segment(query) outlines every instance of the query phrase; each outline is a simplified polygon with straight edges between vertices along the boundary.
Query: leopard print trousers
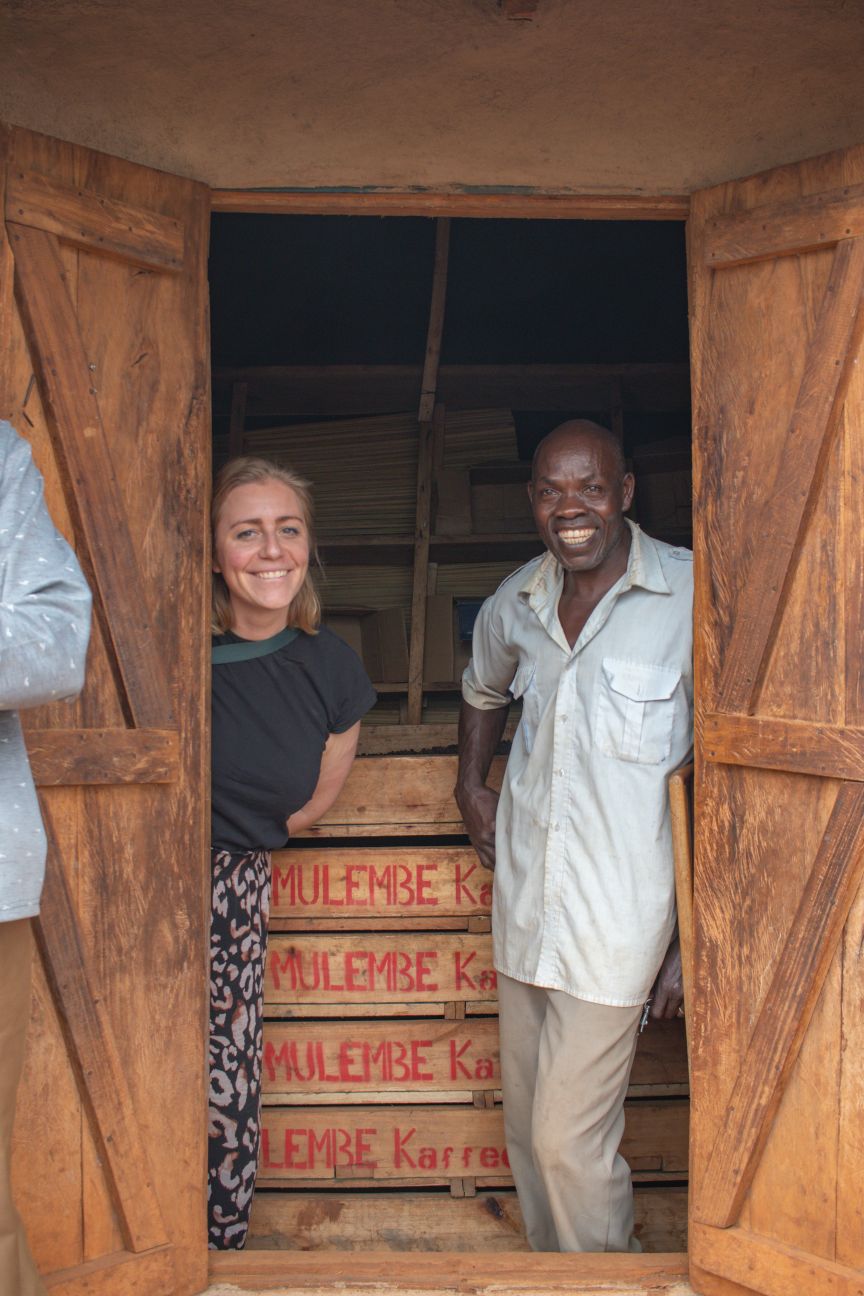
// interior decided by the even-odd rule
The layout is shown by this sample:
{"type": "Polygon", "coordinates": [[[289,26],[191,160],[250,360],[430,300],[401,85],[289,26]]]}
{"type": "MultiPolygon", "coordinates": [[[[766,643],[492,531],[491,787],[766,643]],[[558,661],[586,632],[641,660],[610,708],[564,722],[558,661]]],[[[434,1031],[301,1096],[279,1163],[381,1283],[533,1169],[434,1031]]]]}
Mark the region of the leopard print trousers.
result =
{"type": "Polygon", "coordinates": [[[263,989],[270,901],[271,859],[269,851],[232,852],[221,848],[212,850],[212,893],[210,963],[210,1004],[208,1142],[208,1244],[211,1249],[239,1249],[245,1245],[259,1156],[263,1026],[263,989]]]}

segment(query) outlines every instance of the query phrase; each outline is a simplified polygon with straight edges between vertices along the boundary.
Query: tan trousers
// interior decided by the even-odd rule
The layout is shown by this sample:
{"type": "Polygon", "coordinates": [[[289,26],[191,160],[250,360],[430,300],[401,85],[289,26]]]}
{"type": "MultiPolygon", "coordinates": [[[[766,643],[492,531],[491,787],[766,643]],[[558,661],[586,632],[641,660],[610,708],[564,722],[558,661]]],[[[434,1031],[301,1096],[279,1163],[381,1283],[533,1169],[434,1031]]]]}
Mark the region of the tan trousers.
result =
{"type": "Polygon", "coordinates": [[[524,984],[498,974],[502,1083],[507,1147],[530,1246],[537,1251],[624,1251],[641,1249],[633,1234],[633,1201],[629,1168],[618,1151],[624,1129],[623,1105],[635,1051],[641,1008],[610,1007],[581,1000],[560,991],[524,984]]]}
{"type": "Polygon", "coordinates": [[[26,1033],[29,1019],[33,944],[30,920],[0,922],[0,1053],[0,1292],[5,1296],[47,1296],[35,1267],[19,1217],[12,1201],[10,1177],[11,1146],[17,1088],[23,1064],[26,1033]]]}

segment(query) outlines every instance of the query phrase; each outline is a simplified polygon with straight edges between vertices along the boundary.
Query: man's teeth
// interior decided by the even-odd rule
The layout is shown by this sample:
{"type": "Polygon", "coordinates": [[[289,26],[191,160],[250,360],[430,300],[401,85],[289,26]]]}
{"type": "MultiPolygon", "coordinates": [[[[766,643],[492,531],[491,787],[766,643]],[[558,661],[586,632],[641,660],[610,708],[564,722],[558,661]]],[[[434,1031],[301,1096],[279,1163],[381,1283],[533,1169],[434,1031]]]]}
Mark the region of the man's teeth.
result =
{"type": "Polygon", "coordinates": [[[591,539],[594,534],[594,528],[588,528],[586,529],[577,529],[559,530],[558,535],[566,544],[582,544],[591,539]]]}
{"type": "Polygon", "coordinates": [[[279,570],[254,573],[257,577],[264,580],[279,579],[288,575],[287,570],[279,570]]]}

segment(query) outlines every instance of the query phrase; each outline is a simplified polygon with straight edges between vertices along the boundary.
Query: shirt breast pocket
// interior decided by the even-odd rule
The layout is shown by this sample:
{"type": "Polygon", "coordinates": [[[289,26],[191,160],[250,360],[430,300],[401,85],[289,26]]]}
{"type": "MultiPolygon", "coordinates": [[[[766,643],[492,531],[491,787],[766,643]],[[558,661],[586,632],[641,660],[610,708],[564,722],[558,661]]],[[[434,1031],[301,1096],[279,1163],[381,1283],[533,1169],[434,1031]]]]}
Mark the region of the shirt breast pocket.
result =
{"type": "Polygon", "coordinates": [[[530,753],[533,747],[539,716],[539,696],[536,684],[536,661],[527,661],[520,664],[509,690],[514,699],[522,702],[520,729],[526,752],[530,753]]]}
{"type": "Polygon", "coordinates": [[[596,711],[596,740],[601,751],[608,756],[627,761],[649,764],[658,764],[670,757],[676,705],[675,693],[682,675],[679,669],[604,657],[596,711]]]}

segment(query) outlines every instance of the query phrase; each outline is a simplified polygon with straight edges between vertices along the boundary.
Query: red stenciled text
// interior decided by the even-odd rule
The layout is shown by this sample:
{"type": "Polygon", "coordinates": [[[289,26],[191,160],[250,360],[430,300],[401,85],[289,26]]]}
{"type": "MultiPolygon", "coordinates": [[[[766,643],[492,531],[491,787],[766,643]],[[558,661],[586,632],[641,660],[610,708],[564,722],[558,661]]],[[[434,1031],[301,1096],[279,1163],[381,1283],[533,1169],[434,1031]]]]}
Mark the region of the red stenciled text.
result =
{"type": "Polygon", "coordinates": [[[449,1040],[449,1075],[451,1080],[464,1079],[473,1081],[492,1079],[495,1075],[495,1066],[494,1059],[488,1056],[478,1056],[472,1052],[473,1041],[469,1039],[462,1042],[455,1040],[449,1040]]]}
{"type": "Polygon", "coordinates": [[[349,863],[341,869],[327,863],[300,864],[292,862],[286,866],[273,866],[273,907],[376,908],[396,907],[400,909],[438,906],[438,898],[432,892],[438,865],[432,863],[403,864],[391,863],[377,865],[369,862],[349,863]]]}
{"type": "Polygon", "coordinates": [[[277,1045],[265,1040],[264,1063],[267,1080],[298,1083],[321,1082],[339,1085],[397,1083],[428,1083],[434,1079],[426,1053],[433,1043],[428,1040],[415,1040],[408,1042],[387,1039],[373,1043],[347,1039],[328,1049],[322,1041],[290,1042],[277,1045]]]}
{"type": "Polygon", "coordinates": [[[318,1130],[307,1127],[288,1127],[280,1131],[271,1130],[265,1125],[262,1131],[262,1165],[264,1169],[281,1169],[310,1172],[360,1166],[370,1169],[377,1168],[378,1162],[372,1156],[372,1150],[369,1140],[378,1135],[377,1127],[362,1127],[351,1129],[335,1126],[318,1130]]]}
{"type": "Polygon", "coordinates": [[[504,1167],[509,1169],[509,1161],[505,1147],[488,1146],[476,1147],[467,1145],[460,1147],[446,1146],[442,1148],[422,1144],[418,1141],[416,1127],[405,1129],[396,1127],[393,1132],[393,1164],[395,1169],[407,1173],[411,1171],[424,1170],[443,1172],[476,1172],[504,1167]]]}
{"type": "Polygon", "coordinates": [[[371,950],[349,950],[337,953],[290,947],[283,953],[277,948],[271,950],[268,960],[271,983],[274,989],[293,992],[386,993],[410,994],[435,992],[440,988],[433,978],[438,957],[437,951],[422,951],[388,950],[378,954],[371,950]]]}
{"type": "Polygon", "coordinates": [[[497,978],[494,969],[488,967],[472,968],[477,956],[476,949],[467,955],[459,951],[454,951],[454,974],[456,990],[490,991],[497,988],[497,978]]]}
{"type": "Polygon", "coordinates": [[[471,862],[466,868],[458,861],[455,866],[454,885],[454,898],[456,907],[490,908],[492,901],[492,883],[487,870],[481,870],[481,866],[476,862],[471,862]],[[481,873],[477,880],[472,880],[475,873],[481,873]]]}

